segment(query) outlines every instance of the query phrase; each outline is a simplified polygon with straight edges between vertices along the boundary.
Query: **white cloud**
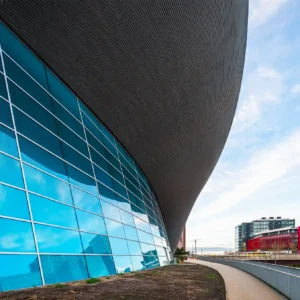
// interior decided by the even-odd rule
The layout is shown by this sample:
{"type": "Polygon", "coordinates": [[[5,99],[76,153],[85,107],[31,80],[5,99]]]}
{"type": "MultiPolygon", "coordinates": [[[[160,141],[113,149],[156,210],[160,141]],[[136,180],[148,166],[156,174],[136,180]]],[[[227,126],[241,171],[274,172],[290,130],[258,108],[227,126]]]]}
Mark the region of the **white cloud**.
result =
{"type": "Polygon", "coordinates": [[[280,9],[284,5],[289,1],[287,0],[250,0],[249,15],[249,24],[250,28],[256,28],[261,26],[268,22],[280,9]]]}
{"type": "MultiPolygon", "coordinates": [[[[293,168],[300,167],[300,127],[279,143],[275,145],[269,145],[265,148],[254,153],[248,161],[245,167],[226,180],[226,189],[220,188],[220,191],[214,191],[217,196],[215,201],[203,207],[198,211],[194,211],[192,214],[198,218],[208,218],[227,210],[241,201],[242,201],[256,192],[266,185],[281,178],[290,172],[293,168]]],[[[219,187],[217,185],[211,184],[217,188],[219,187]]]]}
{"type": "Polygon", "coordinates": [[[293,86],[291,90],[291,93],[296,94],[300,94],[300,84],[297,84],[293,86]]]}
{"type": "Polygon", "coordinates": [[[264,66],[259,66],[257,70],[257,75],[263,78],[277,78],[279,77],[279,73],[273,68],[271,68],[264,66]]]}

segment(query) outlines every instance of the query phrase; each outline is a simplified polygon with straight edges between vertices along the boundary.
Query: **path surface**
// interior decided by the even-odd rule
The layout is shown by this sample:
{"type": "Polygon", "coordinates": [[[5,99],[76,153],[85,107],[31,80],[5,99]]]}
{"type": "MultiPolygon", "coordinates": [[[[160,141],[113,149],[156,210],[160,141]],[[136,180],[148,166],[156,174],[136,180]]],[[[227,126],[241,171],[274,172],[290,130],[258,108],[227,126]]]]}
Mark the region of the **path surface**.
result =
{"type": "Polygon", "coordinates": [[[226,291],[228,300],[286,300],[287,298],[280,294],[275,290],[266,284],[255,277],[245,272],[235,268],[225,265],[199,260],[188,260],[188,262],[193,263],[201,264],[212,268],[218,271],[222,276],[225,282],[226,291]]]}

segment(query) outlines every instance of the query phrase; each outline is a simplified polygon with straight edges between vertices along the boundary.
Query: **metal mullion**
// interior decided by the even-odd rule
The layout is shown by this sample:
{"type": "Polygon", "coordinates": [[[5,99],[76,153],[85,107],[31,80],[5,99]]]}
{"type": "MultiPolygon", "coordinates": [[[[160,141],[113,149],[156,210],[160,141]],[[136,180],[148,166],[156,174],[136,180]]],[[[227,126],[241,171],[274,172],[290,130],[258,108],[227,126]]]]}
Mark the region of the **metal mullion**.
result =
{"type": "MultiPolygon", "coordinates": [[[[1,122],[0,121],[0,125],[1,125],[13,131],[13,129],[9,126],[1,122]]],[[[9,103],[7,100],[8,104],[9,104],[9,103]]],[[[5,101],[6,101],[6,100],[5,99],[5,101]]]]}
{"type": "Polygon", "coordinates": [[[8,101],[8,100],[2,96],[0,96],[0,99],[5,100],[7,103],[8,101]]]}
{"type": "MultiPolygon", "coordinates": [[[[95,181],[99,198],[99,203],[102,211],[102,206],[100,198],[100,193],[98,185],[98,182],[96,178],[93,162],[91,155],[88,141],[86,133],[86,128],[83,121],[82,115],[82,111],[80,107],[79,100],[77,97],[77,102],[81,120],[81,124],[82,124],[86,141],[88,149],[90,160],[92,167],[94,177],[94,181],[95,181]]],[[[107,234],[107,226],[105,217],[103,216],[104,223],[106,228],[105,227],[107,234]]],[[[80,233],[80,238],[82,245],[83,251],[84,249],[83,242],[80,233]]],[[[112,249],[110,244],[110,240],[108,238],[110,250],[112,253],[112,249]]],[[[87,268],[87,271],[89,275],[89,273],[88,266],[87,268]]],[[[87,267],[88,265],[86,260],[86,265],[87,267]]],[[[76,216],[77,218],[77,213],[76,216]]],[[[103,211],[102,212],[103,214],[103,211]]],[[[114,264],[115,266],[115,263],[114,264]]]]}
{"type": "Polygon", "coordinates": [[[32,230],[36,249],[37,253],[38,262],[39,264],[42,283],[44,286],[45,284],[44,275],[40,258],[39,249],[36,234],[33,219],[30,201],[28,193],[27,185],[24,172],[23,163],[21,155],[21,151],[19,146],[18,135],[16,129],[14,114],[11,100],[10,95],[6,73],[2,49],[1,44],[0,46],[0,53],[3,69],[5,82],[10,108],[14,130],[18,152],[19,157],[20,161],[20,166],[25,190],[28,208],[30,217],[32,230]]]}
{"type": "Polygon", "coordinates": [[[28,114],[18,107],[16,105],[12,104],[13,108],[14,107],[25,115],[40,126],[53,135],[61,141],[70,147],[85,158],[89,160],[89,158],[79,151],[73,146],[69,144],[69,143],[65,141],[59,136],[54,133],[45,126],[36,120],[28,114]]]}
{"type": "Polygon", "coordinates": [[[4,215],[0,215],[0,218],[5,219],[15,220],[24,222],[31,223],[31,221],[29,220],[24,219],[15,217],[8,216],[4,215]]]}
{"type": "MultiPolygon", "coordinates": [[[[82,114],[83,112],[84,114],[93,124],[100,133],[114,146],[116,147],[102,132],[97,126],[94,122],[95,121],[91,120],[91,118],[86,114],[84,110],[82,110],[82,114]]],[[[101,122],[102,126],[105,126],[102,124],[101,122]]],[[[115,143],[115,138],[114,141],[115,143]]]]}
{"type": "MultiPolygon", "coordinates": [[[[4,51],[2,50],[3,53],[12,61],[28,76],[38,85],[52,98],[61,106],[66,110],[80,123],[80,122],[75,115],[71,112],[64,106],[48,91],[34,78],[21,66],[8,54],[4,51]]],[[[73,94],[74,94],[65,84],[64,86],[73,94]]],[[[56,77],[58,77],[55,74],[53,75],[56,77]]],[[[8,77],[11,81],[10,77],[7,76],[7,79],[8,77]]],[[[29,51],[31,52],[30,49],[29,51]]]]}
{"type": "MultiPolygon", "coordinates": [[[[65,126],[69,129],[81,139],[84,141],[85,141],[84,139],[71,128],[66,124],[52,112],[49,110],[44,106],[37,100],[25,90],[21,87],[13,80],[11,78],[7,77],[9,81],[10,81],[15,85],[21,90],[25,93],[33,100],[45,110],[49,113],[56,119],[59,121],[65,126]]],[[[13,104],[16,107],[23,112],[24,111],[17,106],[18,105],[13,104]]]]}
{"type": "Polygon", "coordinates": [[[1,150],[0,149],[0,154],[2,154],[14,159],[19,161],[20,159],[15,157],[15,156],[12,155],[8,153],[1,150]]]}
{"type": "MultiPolygon", "coordinates": [[[[84,125],[83,125],[86,129],[99,143],[116,159],[119,159],[114,155],[116,154],[114,154],[100,141],[88,128],[84,125]]],[[[117,148],[116,151],[118,154],[117,148]]]]}
{"type": "Polygon", "coordinates": [[[2,185],[10,187],[18,190],[25,191],[25,189],[23,188],[18,187],[4,182],[0,181],[0,185],[2,185]]]}

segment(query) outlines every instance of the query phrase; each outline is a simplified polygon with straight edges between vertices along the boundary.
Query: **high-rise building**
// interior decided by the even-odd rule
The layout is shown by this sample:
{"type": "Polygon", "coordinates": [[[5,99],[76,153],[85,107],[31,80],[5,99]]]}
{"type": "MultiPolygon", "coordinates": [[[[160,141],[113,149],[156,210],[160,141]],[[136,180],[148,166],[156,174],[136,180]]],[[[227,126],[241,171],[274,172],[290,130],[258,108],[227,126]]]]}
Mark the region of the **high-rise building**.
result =
{"type": "Polygon", "coordinates": [[[251,222],[245,222],[235,227],[235,251],[242,252],[248,251],[247,246],[247,240],[255,236],[260,233],[265,231],[288,227],[295,227],[295,219],[284,218],[278,217],[274,218],[274,217],[267,218],[265,217],[260,218],[262,219],[254,220],[251,222]]]}
{"type": "Polygon", "coordinates": [[[0,291],[78,280],[123,272],[143,270],[168,264],[194,202],[210,175],[222,151],[231,126],[239,94],[245,54],[247,30],[248,1],[221,1],[130,1],[105,0],[101,1],[32,1],[0,1],[0,174],[0,291]]]}

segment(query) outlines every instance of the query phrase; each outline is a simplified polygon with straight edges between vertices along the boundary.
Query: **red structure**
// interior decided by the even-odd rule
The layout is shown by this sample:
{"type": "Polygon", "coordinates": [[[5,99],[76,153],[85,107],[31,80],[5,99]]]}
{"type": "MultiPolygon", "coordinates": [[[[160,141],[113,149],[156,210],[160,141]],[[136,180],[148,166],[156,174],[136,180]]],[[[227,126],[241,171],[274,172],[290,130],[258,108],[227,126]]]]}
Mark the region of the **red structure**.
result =
{"type": "Polygon", "coordinates": [[[300,253],[300,227],[296,228],[283,228],[278,230],[274,230],[268,231],[262,233],[258,236],[248,240],[247,243],[247,251],[259,251],[257,250],[266,251],[278,251],[291,250],[300,253]]]}
{"type": "Polygon", "coordinates": [[[184,228],[179,240],[177,247],[181,249],[181,248],[185,248],[183,249],[186,250],[186,226],[184,226],[184,228]]]}

